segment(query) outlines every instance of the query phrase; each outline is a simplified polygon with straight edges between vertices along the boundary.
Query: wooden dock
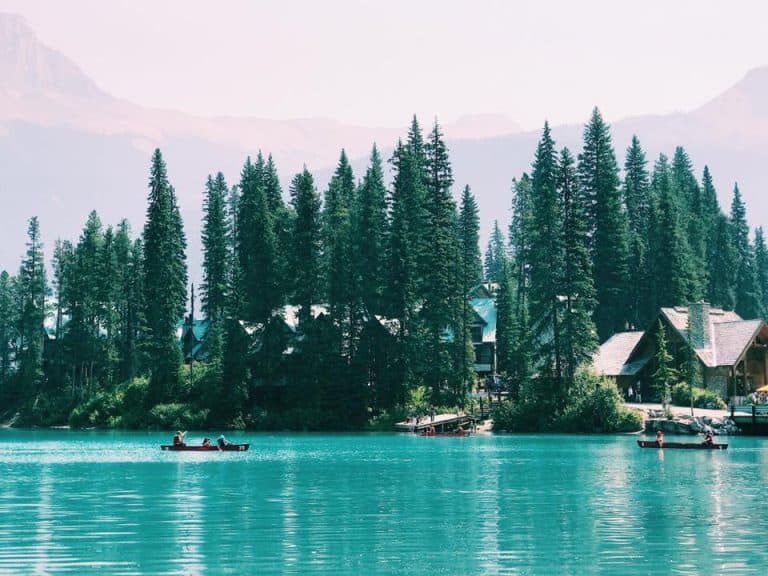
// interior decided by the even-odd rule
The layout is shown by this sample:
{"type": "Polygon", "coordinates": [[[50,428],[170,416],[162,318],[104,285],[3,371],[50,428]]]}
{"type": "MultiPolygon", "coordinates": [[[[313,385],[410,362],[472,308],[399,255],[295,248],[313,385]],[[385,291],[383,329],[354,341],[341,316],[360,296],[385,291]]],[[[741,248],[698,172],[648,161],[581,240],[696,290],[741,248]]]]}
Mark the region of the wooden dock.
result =
{"type": "Polygon", "coordinates": [[[461,427],[467,431],[474,431],[475,427],[475,416],[466,414],[455,414],[447,413],[445,414],[435,414],[434,417],[428,415],[415,418],[411,418],[405,421],[396,423],[395,426],[398,431],[418,433],[427,431],[434,426],[436,433],[445,433],[453,431],[461,427]]]}
{"type": "Polygon", "coordinates": [[[764,436],[768,435],[768,405],[753,405],[731,406],[731,419],[745,435],[759,435],[764,436]]]}

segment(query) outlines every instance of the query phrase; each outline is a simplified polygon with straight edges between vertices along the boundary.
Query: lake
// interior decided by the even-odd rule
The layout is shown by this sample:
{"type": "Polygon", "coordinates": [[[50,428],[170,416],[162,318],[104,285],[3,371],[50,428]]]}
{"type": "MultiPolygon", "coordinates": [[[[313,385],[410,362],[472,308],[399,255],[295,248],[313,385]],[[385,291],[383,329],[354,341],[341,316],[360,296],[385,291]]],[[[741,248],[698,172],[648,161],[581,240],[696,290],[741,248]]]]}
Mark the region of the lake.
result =
{"type": "MultiPolygon", "coordinates": [[[[167,433],[2,430],[0,434],[0,574],[425,574],[617,574],[764,574],[768,563],[768,438],[731,437],[728,451],[641,450],[632,436],[491,435],[462,438],[426,438],[403,434],[229,434],[229,440],[252,442],[246,453],[168,453],[158,448],[172,439],[167,433]]],[[[187,441],[200,441],[202,434],[189,434],[187,441]]]]}

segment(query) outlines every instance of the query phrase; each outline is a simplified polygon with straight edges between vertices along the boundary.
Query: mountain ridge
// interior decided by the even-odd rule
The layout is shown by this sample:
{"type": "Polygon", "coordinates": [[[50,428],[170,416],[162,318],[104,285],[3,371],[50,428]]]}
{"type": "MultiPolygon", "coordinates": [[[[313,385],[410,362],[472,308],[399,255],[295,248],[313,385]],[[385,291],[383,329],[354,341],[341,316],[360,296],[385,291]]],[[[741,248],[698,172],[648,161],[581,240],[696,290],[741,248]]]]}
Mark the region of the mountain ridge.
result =
{"type": "MultiPolygon", "coordinates": [[[[318,188],[322,193],[343,147],[361,179],[371,147],[375,141],[386,159],[407,128],[367,128],[323,118],[272,120],[226,116],[199,117],[175,111],[142,107],[107,94],[66,56],[42,45],[21,17],[0,14],[0,155],[0,196],[13,200],[1,219],[0,267],[15,272],[24,250],[27,218],[38,214],[49,259],[54,238],[77,239],[89,211],[96,208],[105,224],[116,224],[122,216],[129,219],[137,235],[143,226],[150,156],[155,147],[162,148],[171,182],[176,188],[187,233],[190,267],[193,278],[199,269],[202,192],[207,174],[223,171],[230,185],[237,182],[244,159],[260,150],[273,154],[284,185],[305,163],[315,175],[318,188]]],[[[766,183],[759,168],[768,158],[768,67],[751,70],[743,79],[690,112],[661,115],[648,114],[624,119],[612,123],[613,144],[621,166],[632,135],[637,133],[651,166],[660,152],[671,155],[678,144],[686,147],[699,175],[708,163],[726,213],[733,184],[738,179],[752,225],[762,225],[768,203],[760,194],[766,183]]],[[[540,131],[524,131],[507,116],[495,114],[475,114],[442,126],[452,156],[456,197],[466,183],[473,189],[479,205],[484,241],[496,217],[505,228],[509,220],[512,179],[529,170],[540,131]]],[[[567,145],[575,155],[581,150],[582,123],[551,127],[558,146],[567,145]]]]}

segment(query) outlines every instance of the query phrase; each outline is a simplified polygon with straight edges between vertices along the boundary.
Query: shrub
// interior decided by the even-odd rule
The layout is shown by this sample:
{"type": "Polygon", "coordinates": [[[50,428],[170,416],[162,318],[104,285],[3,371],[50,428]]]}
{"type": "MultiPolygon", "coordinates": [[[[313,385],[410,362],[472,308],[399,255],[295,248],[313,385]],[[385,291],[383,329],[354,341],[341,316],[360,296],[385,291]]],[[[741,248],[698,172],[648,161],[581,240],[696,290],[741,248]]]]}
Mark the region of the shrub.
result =
{"type": "Polygon", "coordinates": [[[208,409],[196,410],[192,405],[185,403],[170,403],[168,404],[159,404],[155,406],[149,411],[147,424],[151,427],[166,429],[203,429],[208,413],[208,409]]]}
{"type": "Polygon", "coordinates": [[[93,397],[75,407],[71,412],[69,416],[69,425],[74,428],[83,428],[92,427],[107,428],[112,427],[120,421],[120,415],[123,409],[124,403],[124,397],[123,392],[119,390],[109,392],[105,391],[97,392],[93,397]]]}
{"type": "MultiPolygon", "coordinates": [[[[693,389],[693,406],[699,408],[725,409],[726,405],[717,393],[711,390],[695,387],[693,389]]],[[[677,406],[690,406],[691,400],[690,386],[686,382],[681,382],[674,386],[672,390],[672,403],[677,406]]]]}
{"type": "Polygon", "coordinates": [[[517,403],[507,402],[493,411],[494,430],[529,432],[545,431],[558,432],[578,432],[583,433],[636,431],[642,429],[643,423],[641,413],[626,408],[619,392],[613,382],[599,378],[587,372],[579,372],[576,377],[567,400],[559,410],[555,408],[556,404],[549,402],[539,402],[532,398],[532,394],[520,396],[526,399],[517,403]]]}

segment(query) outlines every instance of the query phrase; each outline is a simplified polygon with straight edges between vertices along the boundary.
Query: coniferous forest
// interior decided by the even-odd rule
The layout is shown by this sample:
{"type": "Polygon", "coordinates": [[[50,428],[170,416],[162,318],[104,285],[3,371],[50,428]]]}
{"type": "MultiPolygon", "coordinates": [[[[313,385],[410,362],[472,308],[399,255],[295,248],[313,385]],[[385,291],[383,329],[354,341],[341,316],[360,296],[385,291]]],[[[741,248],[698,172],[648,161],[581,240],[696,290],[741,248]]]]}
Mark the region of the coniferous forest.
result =
{"type": "Polygon", "coordinates": [[[620,429],[626,416],[618,392],[582,370],[600,344],[617,331],[648,328],[660,307],[704,300],[748,318],[765,317],[768,309],[768,253],[761,227],[750,233],[738,185],[726,212],[720,205],[708,166],[699,175],[683,147],[649,161],[637,136],[618,155],[608,126],[596,108],[584,129],[582,150],[558,149],[555,136],[545,124],[528,172],[514,179],[509,193],[513,216],[507,231],[496,222],[484,256],[480,251],[478,206],[469,186],[455,188],[449,153],[438,123],[425,133],[415,119],[388,159],[374,145],[365,174],[355,174],[343,149],[327,189],[319,191],[307,167],[293,177],[286,195],[271,155],[245,159],[238,182],[227,182],[221,172],[203,182],[203,284],[190,289],[184,225],[160,149],[151,156],[145,226],[137,231],[126,221],[106,226],[95,211],[88,215],[79,239],[57,240],[47,261],[37,217],[29,219],[26,249],[16,274],[0,273],[0,420],[22,425],[60,425],[141,428],[358,429],[438,407],[469,407],[476,380],[469,294],[480,282],[492,282],[495,290],[497,371],[509,383],[510,399],[496,414],[522,430],[561,429],[571,430],[620,429]]]}

